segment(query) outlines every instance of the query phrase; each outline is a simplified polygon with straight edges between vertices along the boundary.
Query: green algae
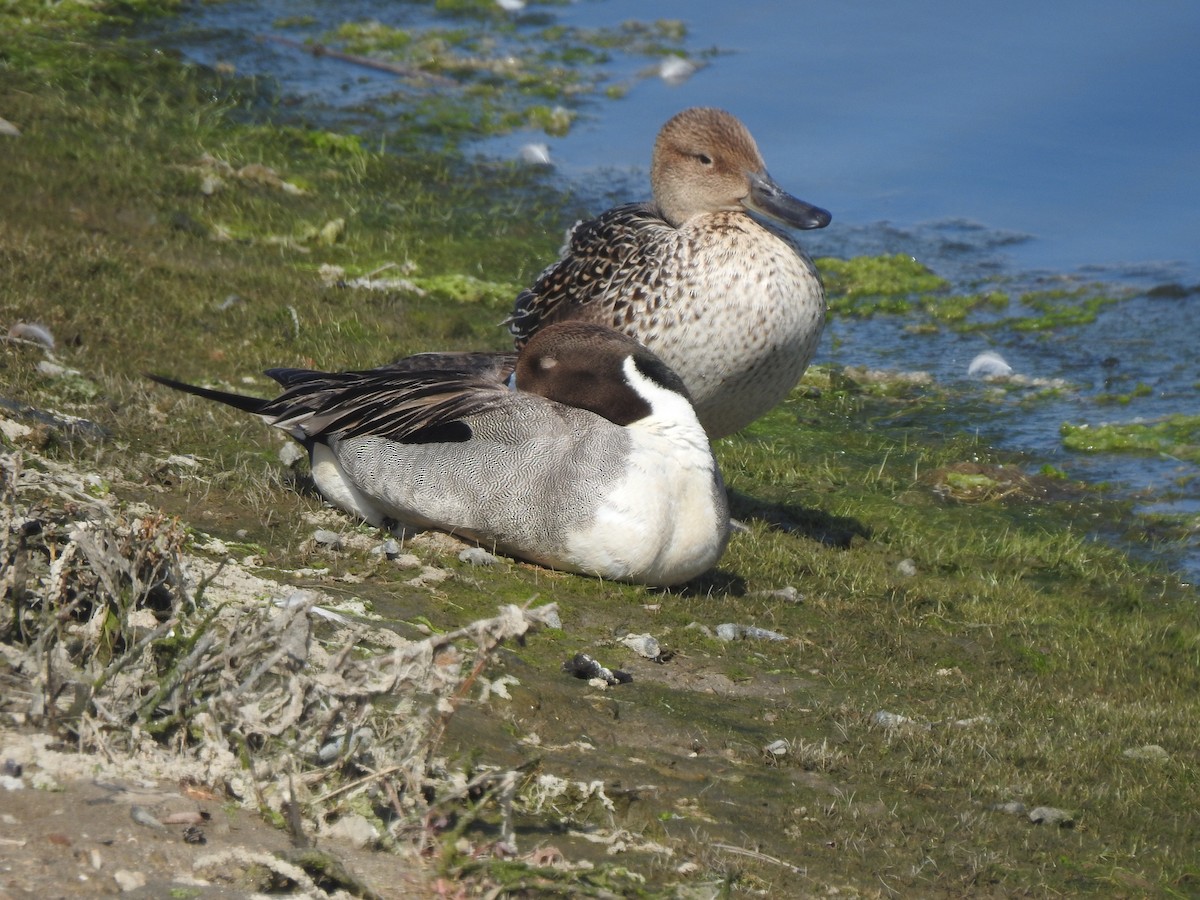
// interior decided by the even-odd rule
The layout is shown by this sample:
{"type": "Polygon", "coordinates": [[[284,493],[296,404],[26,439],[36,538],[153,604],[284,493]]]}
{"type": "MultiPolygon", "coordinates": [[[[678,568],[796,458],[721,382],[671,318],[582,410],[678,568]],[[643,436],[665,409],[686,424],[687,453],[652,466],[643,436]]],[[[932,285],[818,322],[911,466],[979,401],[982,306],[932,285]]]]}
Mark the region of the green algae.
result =
{"type": "Polygon", "coordinates": [[[943,290],[949,287],[948,283],[914,258],[901,254],[887,256],[862,256],[849,259],[823,258],[817,262],[830,295],[829,308],[837,314],[865,316],[881,313],[902,314],[914,309],[918,295],[943,290]]]}
{"type": "Polygon", "coordinates": [[[951,293],[949,282],[912,257],[901,255],[862,256],[844,260],[826,257],[817,261],[829,294],[829,308],[833,314],[862,318],[880,315],[909,316],[915,320],[906,328],[912,333],[931,333],[945,327],[957,332],[1010,331],[1048,334],[1093,323],[1102,310],[1134,295],[1132,291],[1113,293],[1111,286],[1094,284],[1023,292],[1015,297],[998,286],[967,294],[951,293]],[[1006,310],[1015,314],[1002,315],[1006,310]]]}
{"type": "Polygon", "coordinates": [[[504,306],[506,313],[521,288],[516,284],[487,281],[470,275],[458,274],[425,277],[414,276],[412,280],[421,289],[427,292],[432,299],[445,300],[461,303],[480,302],[499,307],[504,306]]]}
{"type": "MultiPolygon", "coordinates": [[[[347,54],[360,63],[391,68],[411,82],[412,99],[397,111],[394,139],[408,145],[415,139],[434,139],[447,144],[476,140],[484,136],[533,129],[558,138],[569,132],[582,105],[597,98],[616,98],[627,92],[632,82],[628,77],[614,82],[613,69],[619,58],[650,61],[670,56],[688,58],[686,27],[679,20],[627,21],[611,27],[583,28],[541,23],[541,16],[512,18],[495,3],[464,2],[435,4],[436,13],[455,20],[454,26],[398,27],[373,20],[345,22],[324,35],[319,46],[347,54]],[[428,86],[440,88],[437,95],[428,94],[428,86]]],[[[633,82],[653,73],[648,69],[634,76],[633,82]]]]}
{"type": "Polygon", "coordinates": [[[1200,464],[1200,416],[1176,415],[1152,422],[1111,423],[1098,425],[1064,423],[1061,428],[1063,447],[1079,452],[1138,453],[1161,454],[1200,464]]]}
{"type": "MultiPolygon", "coordinates": [[[[6,116],[28,127],[6,150],[8,204],[0,228],[0,314],[5,322],[39,318],[60,338],[62,360],[99,387],[96,396],[61,396],[33,373],[36,353],[7,346],[0,358],[4,394],[39,407],[65,407],[108,426],[115,439],[50,453],[103,469],[108,492],[184,516],[277,572],[309,571],[295,580],[361,596],[390,619],[444,631],[534,595],[559,602],[565,626],[503,653],[502,670],[518,679],[511,702],[465,703],[443,746],[447,758],[519,766],[600,785],[614,803],[537,809],[534,777],[521,787],[521,846],[549,840],[571,859],[607,859],[609,853],[571,834],[620,826],[631,833],[622,867],[586,876],[588,890],[672,896],[709,882],[782,896],[876,891],[881,878],[908,894],[1017,893],[1182,893],[1194,886],[1195,722],[1200,713],[1200,638],[1192,590],[1094,537],[1096,522],[1122,521],[1123,509],[1081,492],[1007,491],[1021,465],[953,426],[964,417],[953,396],[844,370],[814,369],[784,406],[716,448],[746,532],[737,534],[715,572],[675,592],[601,583],[505,561],[484,571],[428,549],[413,551],[452,576],[432,589],[365,550],[329,555],[306,545],[314,521],[350,522],[329,512],[277,458],[280,439],[256,419],[152,388],[139,375],[148,369],[250,389],[241,380],[273,364],[361,367],[432,347],[508,347],[497,313],[505,291],[529,281],[552,256],[565,218],[555,198],[519,171],[474,166],[451,153],[393,157],[292,130],[233,124],[237,90],[134,50],[101,45],[26,75],[2,37],[0,96],[6,116]],[[304,195],[252,184],[206,195],[183,169],[207,153],[237,166],[264,164],[307,191],[304,195]],[[315,273],[324,263],[367,274],[387,262],[415,265],[428,291],[360,291],[324,284],[315,273]],[[181,223],[244,222],[247,235],[287,234],[342,217],[344,239],[302,247],[209,239],[181,223]],[[986,808],[1012,800],[1086,810],[1085,829],[1043,832],[986,808]],[[603,692],[559,674],[562,661],[582,648],[635,673],[634,683],[603,692]],[[753,624],[785,634],[785,642],[721,642],[711,632],[721,622],[753,624]],[[676,654],[665,664],[638,659],[615,639],[650,631],[676,654]],[[1168,749],[1166,766],[1138,767],[1120,754],[1152,742],[1168,749]],[[926,726],[896,733],[871,723],[876,710],[896,711],[926,726]],[[195,475],[162,470],[169,453],[199,454],[195,475]],[[795,750],[782,761],[762,748],[778,738],[795,750]],[[635,849],[642,836],[670,848],[671,855],[635,849]],[[790,585],[797,599],[783,600],[770,592],[790,585]]],[[[943,298],[935,276],[892,258],[858,289],[926,283],[888,291],[922,315],[923,294],[943,298]]],[[[570,893],[570,877],[517,866],[503,876],[513,888],[570,893]]],[[[446,852],[448,875],[483,878],[479,861],[446,852]]],[[[483,805],[464,840],[494,834],[492,807],[483,805]]],[[[984,299],[966,319],[1001,307],[984,299]]]]}

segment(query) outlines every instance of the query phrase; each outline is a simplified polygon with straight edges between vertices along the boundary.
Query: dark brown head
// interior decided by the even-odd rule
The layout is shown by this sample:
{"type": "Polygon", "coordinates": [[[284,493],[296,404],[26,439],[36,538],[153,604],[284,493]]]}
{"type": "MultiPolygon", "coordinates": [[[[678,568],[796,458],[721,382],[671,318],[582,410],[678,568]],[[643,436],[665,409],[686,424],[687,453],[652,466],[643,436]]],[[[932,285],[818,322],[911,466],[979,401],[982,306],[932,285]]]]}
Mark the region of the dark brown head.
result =
{"type": "Polygon", "coordinates": [[[550,324],[537,332],[521,352],[515,374],[516,388],[571,406],[589,410],[619,425],[628,425],[652,413],[651,401],[640,393],[628,377],[626,366],[630,359],[640,374],[660,387],[691,400],[681,379],[655,355],[634,339],[606,326],[577,321],[550,324]]]}

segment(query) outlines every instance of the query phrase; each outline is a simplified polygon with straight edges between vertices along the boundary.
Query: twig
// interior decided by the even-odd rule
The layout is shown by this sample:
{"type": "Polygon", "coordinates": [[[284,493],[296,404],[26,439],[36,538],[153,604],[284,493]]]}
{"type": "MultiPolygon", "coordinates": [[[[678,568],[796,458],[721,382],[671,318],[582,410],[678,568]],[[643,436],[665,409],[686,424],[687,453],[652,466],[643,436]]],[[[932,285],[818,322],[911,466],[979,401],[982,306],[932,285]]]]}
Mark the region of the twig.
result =
{"type": "Polygon", "coordinates": [[[719,842],[712,844],[714,849],[750,858],[762,862],[767,862],[787,869],[795,874],[806,875],[807,870],[761,852],[719,842]]]}

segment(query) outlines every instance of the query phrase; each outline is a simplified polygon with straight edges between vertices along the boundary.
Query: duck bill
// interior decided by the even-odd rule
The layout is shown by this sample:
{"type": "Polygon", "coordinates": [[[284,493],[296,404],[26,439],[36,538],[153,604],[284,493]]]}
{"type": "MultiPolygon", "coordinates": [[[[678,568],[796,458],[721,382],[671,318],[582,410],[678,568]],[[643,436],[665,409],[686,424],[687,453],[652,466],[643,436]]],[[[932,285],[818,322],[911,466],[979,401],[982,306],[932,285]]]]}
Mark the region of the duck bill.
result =
{"type": "Polygon", "coordinates": [[[749,173],[751,187],[750,192],[741,202],[748,209],[777,220],[794,228],[807,230],[822,228],[831,222],[831,214],[825,210],[807,203],[787,193],[767,173],[749,173]]]}

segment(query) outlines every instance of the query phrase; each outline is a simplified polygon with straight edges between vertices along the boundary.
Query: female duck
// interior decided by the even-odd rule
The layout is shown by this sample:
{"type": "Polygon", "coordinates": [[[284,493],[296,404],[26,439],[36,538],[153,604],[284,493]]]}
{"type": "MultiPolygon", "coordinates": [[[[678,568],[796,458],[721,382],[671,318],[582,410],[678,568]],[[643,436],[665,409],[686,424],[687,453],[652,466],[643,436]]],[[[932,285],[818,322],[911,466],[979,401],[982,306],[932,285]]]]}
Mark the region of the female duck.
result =
{"type": "Polygon", "coordinates": [[[564,323],[541,330],[520,352],[512,379],[507,356],[493,354],[423,353],[371,371],[334,373],[278,368],[267,371],[285,390],[269,402],[152,376],[159,383],[252,412],[292,435],[308,449],[315,484],[327,500],[375,525],[440,529],[523,559],[554,568],[617,580],[664,586],[682,583],[712,567],[728,540],[729,516],[721,475],[682,382],[665,364],[633,339],[605,327],[584,323],[564,323]]]}
{"type": "Polygon", "coordinates": [[[807,255],[787,234],[750,216],[752,211],[799,229],[822,228],[830,222],[829,213],[790,196],[771,179],[751,134],[737,118],[719,109],[690,108],[669,119],[656,138],[651,167],[652,202],[619,206],[572,228],[559,261],[546,268],[533,286],[519,295],[508,323],[518,348],[549,322],[574,319],[606,324],[637,338],[679,374],[690,392],[701,422],[712,439],[737,431],[778,404],[799,380],[814,353],[825,322],[826,302],[820,278],[807,255]]]}

